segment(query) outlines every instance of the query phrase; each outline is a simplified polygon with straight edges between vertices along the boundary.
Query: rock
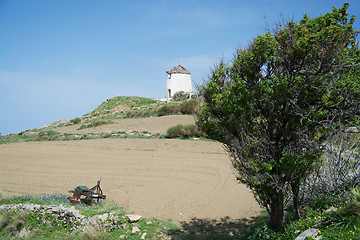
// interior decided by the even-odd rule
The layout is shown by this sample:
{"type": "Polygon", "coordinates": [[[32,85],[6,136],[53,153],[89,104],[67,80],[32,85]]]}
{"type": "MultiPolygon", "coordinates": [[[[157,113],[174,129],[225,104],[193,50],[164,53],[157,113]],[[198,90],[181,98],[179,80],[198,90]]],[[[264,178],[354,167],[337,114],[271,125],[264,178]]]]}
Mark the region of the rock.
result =
{"type": "Polygon", "coordinates": [[[84,216],[80,214],[79,210],[76,210],[73,205],[72,207],[67,209],[67,213],[71,214],[76,218],[84,218],[84,216]]]}
{"type": "Polygon", "coordinates": [[[81,221],[81,225],[87,225],[88,223],[87,219],[85,218],[81,221]]]}
{"type": "Polygon", "coordinates": [[[339,210],[337,208],[333,207],[330,208],[325,211],[325,213],[328,213],[333,212],[339,210]]]}
{"type": "Polygon", "coordinates": [[[102,215],[97,215],[93,217],[96,221],[98,220],[102,222],[105,222],[106,221],[108,217],[108,213],[106,213],[102,215]]]}
{"type": "Polygon", "coordinates": [[[127,235],[120,235],[119,239],[124,239],[126,236],[127,235]]]}
{"type": "Polygon", "coordinates": [[[56,207],[52,206],[54,207],[50,208],[50,212],[51,211],[54,213],[60,213],[61,212],[61,208],[60,207],[56,207]]]}
{"type": "Polygon", "coordinates": [[[151,221],[147,221],[146,224],[148,225],[153,223],[151,221]]]}
{"type": "Polygon", "coordinates": [[[143,217],[139,215],[128,215],[130,214],[126,215],[129,219],[130,224],[132,222],[137,222],[138,221],[143,217]]]}
{"type": "Polygon", "coordinates": [[[140,229],[137,227],[133,227],[132,229],[132,233],[140,232],[140,229]]]}
{"type": "Polygon", "coordinates": [[[318,235],[319,231],[320,230],[316,229],[310,228],[312,229],[308,229],[300,234],[295,240],[305,240],[307,237],[314,238],[318,235]]]}
{"type": "Polygon", "coordinates": [[[141,237],[141,239],[145,239],[145,237],[147,234],[148,233],[143,233],[141,237]]]}
{"type": "Polygon", "coordinates": [[[94,218],[90,217],[88,217],[88,220],[89,224],[94,225],[96,224],[96,220],[95,222],[94,218]]]}
{"type": "MultiPolygon", "coordinates": [[[[119,217],[116,212],[106,213],[101,215],[97,215],[92,217],[86,217],[73,207],[67,207],[60,205],[59,206],[53,205],[47,205],[25,204],[10,204],[8,205],[0,205],[0,210],[8,211],[15,210],[31,211],[36,212],[41,215],[42,224],[51,226],[52,224],[51,222],[46,220],[45,215],[46,213],[52,215],[57,223],[53,224],[62,224],[67,223],[71,225],[70,227],[74,229],[78,228],[85,229],[90,228],[97,227],[97,225],[105,231],[112,231],[119,228],[118,224],[119,222],[119,217]],[[81,224],[78,226],[79,222],[81,224]]],[[[137,221],[142,217],[137,215],[130,215],[131,221],[137,221]]],[[[26,237],[26,232],[29,232],[30,230],[24,229],[22,234],[26,237]]],[[[129,224],[127,223],[122,225],[123,228],[128,228],[129,224]]],[[[127,217],[123,216],[121,217],[124,219],[127,217]]]]}
{"type": "Polygon", "coordinates": [[[120,226],[120,227],[124,229],[128,228],[129,224],[125,223],[120,226]]]}
{"type": "Polygon", "coordinates": [[[31,233],[31,231],[25,228],[22,228],[18,235],[19,238],[27,238],[31,233]]]}

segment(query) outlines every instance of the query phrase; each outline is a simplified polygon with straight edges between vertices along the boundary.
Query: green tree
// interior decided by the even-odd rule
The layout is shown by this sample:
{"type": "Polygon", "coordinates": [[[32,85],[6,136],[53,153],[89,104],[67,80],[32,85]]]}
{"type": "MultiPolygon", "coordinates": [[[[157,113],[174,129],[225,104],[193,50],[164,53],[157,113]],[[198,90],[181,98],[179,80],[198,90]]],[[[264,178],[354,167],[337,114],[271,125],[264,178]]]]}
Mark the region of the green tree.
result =
{"type": "Polygon", "coordinates": [[[277,28],[255,38],[246,49],[238,49],[231,64],[227,65],[222,62],[214,69],[208,81],[201,87],[200,92],[205,100],[198,117],[197,124],[208,136],[223,143],[230,156],[239,180],[250,188],[259,204],[267,209],[271,218],[270,227],[284,227],[285,222],[284,211],[284,201],[291,197],[296,215],[299,216],[299,204],[300,184],[319,162],[325,140],[331,133],[339,129],[342,124],[358,124],[360,108],[359,50],[356,38],[358,31],[353,29],[354,15],[349,21],[347,10],[349,4],[345,3],[343,7],[338,9],[334,7],[332,12],[310,19],[306,14],[298,24],[292,21],[280,24],[277,28]]]}

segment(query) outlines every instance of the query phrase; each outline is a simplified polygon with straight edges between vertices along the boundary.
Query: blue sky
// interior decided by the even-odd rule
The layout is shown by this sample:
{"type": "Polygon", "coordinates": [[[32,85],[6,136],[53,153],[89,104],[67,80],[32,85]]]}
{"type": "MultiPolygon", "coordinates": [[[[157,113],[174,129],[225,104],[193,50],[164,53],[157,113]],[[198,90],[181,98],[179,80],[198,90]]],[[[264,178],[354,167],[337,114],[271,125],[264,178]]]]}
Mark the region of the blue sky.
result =
{"type": "MultiPolygon", "coordinates": [[[[211,68],[222,58],[230,61],[236,48],[245,46],[256,36],[264,33],[266,26],[273,27],[281,18],[299,20],[305,12],[312,18],[333,10],[332,6],[341,7],[345,1],[331,0],[256,0],[252,1],[238,0],[205,1],[199,0],[170,1],[134,0],[125,1],[63,0],[0,0],[0,133],[6,134],[44,126],[61,119],[69,119],[81,116],[89,112],[108,98],[119,96],[165,97],[166,72],[179,63],[190,71],[194,83],[200,83],[207,78],[211,68]]],[[[350,0],[349,14],[360,18],[360,0],[350,0]]],[[[360,29],[359,18],[354,27],[360,29]]]]}

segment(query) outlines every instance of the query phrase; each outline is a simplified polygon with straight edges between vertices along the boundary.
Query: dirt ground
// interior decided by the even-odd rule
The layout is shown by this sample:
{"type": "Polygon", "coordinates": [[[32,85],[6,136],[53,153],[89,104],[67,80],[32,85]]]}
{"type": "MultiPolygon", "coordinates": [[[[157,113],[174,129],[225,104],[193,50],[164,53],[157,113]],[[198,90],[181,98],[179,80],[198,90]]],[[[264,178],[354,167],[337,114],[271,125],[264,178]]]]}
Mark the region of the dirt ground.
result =
{"type": "Polygon", "coordinates": [[[157,133],[165,134],[168,128],[181,124],[185,125],[188,124],[194,124],[195,122],[194,117],[190,115],[170,115],[168,116],[156,117],[133,119],[118,119],[112,120],[114,124],[103,125],[95,128],[87,128],[78,130],[82,124],[82,123],[75,125],[66,127],[56,128],[55,130],[61,133],[76,133],[80,134],[85,133],[99,133],[109,131],[123,131],[128,132],[136,130],[140,132],[143,131],[147,131],[154,134],[157,133]]]}
{"type": "Polygon", "coordinates": [[[172,219],[176,223],[184,221],[189,221],[193,218],[206,219],[220,219],[226,217],[233,219],[251,218],[260,214],[260,209],[249,190],[243,185],[236,182],[230,162],[220,143],[205,141],[170,139],[95,139],[90,140],[17,143],[0,145],[0,192],[5,198],[14,195],[29,194],[34,195],[60,193],[65,194],[78,185],[94,186],[97,180],[102,178],[101,185],[107,199],[125,207],[129,211],[149,218],[172,219]]]}

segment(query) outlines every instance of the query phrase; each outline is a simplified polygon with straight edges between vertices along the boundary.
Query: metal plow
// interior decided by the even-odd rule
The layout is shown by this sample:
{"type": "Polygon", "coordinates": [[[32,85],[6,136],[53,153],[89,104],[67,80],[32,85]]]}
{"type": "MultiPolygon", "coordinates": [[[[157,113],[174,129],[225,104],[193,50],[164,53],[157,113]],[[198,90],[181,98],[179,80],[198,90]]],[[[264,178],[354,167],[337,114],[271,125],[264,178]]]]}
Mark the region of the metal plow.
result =
{"type": "Polygon", "coordinates": [[[78,205],[83,203],[90,204],[94,201],[95,199],[98,204],[101,200],[106,199],[106,195],[103,195],[103,192],[100,186],[100,184],[101,178],[94,187],[90,188],[86,186],[77,186],[74,190],[70,190],[69,193],[71,193],[74,195],[68,197],[68,200],[74,205],[78,205]]]}

